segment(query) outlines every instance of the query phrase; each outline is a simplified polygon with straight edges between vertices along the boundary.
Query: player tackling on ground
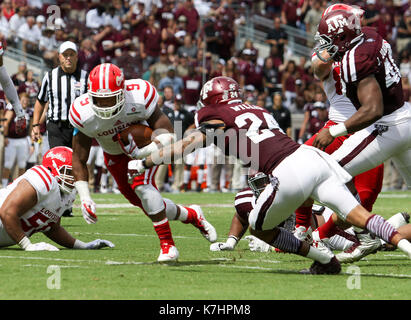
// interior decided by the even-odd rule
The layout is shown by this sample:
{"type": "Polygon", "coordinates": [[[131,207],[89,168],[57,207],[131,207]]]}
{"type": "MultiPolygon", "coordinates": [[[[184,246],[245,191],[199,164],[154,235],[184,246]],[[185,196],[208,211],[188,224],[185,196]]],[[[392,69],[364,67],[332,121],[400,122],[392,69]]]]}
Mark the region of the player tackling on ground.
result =
{"type": "Polygon", "coordinates": [[[72,149],[65,147],[55,147],[48,151],[43,158],[42,165],[34,166],[6,187],[0,190],[0,247],[5,247],[17,244],[26,251],[59,251],[57,247],[45,242],[31,243],[30,236],[37,232],[41,232],[58,244],[68,248],[81,249],[99,249],[105,247],[115,247],[110,241],[99,239],[86,243],[72,237],[59,223],[64,210],[71,209],[76,196],[74,189],[74,178],[72,174],[72,149]]]}
{"type": "Polygon", "coordinates": [[[260,194],[249,216],[250,232],[267,243],[284,251],[301,255],[315,260],[308,273],[339,273],[341,269],[339,262],[332,253],[323,252],[294,237],[290,232],[276,227],[283,221],[302,203],[310,197],[335,210],[343,220],[370,231],[404,251],[411,259],[411,244],[396,230],[380,216],[371,214],[360,205],[345,185],[352,177],[329,155],[313,147],[298,144],[284,134],[272,116],[263,108],[243,103],[238,83],[229,77],[216,77],[204,84],[200,94],[200,101],[203,106],[195,116],[197,131],[170,146],[164,148],[143,160],[131,161],[128,166],[130,178],[140,174],[166,159],[176,159],[193,148],[216,142],[226,153],[237,157],[257,171],[262,172],[268,176],[270,182],[260,194]]]}
{"type": "Polygon", "coordinates": [[[118,188],[130,203],[141,208],[152,221],[156,232],[160,240],[160,254],[157,260],[161,262],[176,261],[179,254],[174,242],[168,220],[179,220],[185,223],[190,223],[200,230],[201,234],[211,242],[216,241],[217,235],[214,227],[206,221],[200,207],[195,205],[188,207],[174,204],[171,200],[163,199],[155,185],[154,178],[156,167],[134,178],[131,184],[128,183],[127,170],[127,165],[130,160],[145,157],[157,149],[157,143],[166,146],[174,141],[173,127],[167,116],[163,114],[157,105],[158,97],[157,89],[148,82],[141,79],[125,80],[123,73],[116,65],[106,63],[96,66],[90,73],[88,81],[88,92],[77,98],[70,108],[69,119],[75,130],[73,140],[73,172],[76,181],[75,185],[80,197],[83,215],[88,224],[97,222],[96,205],[92,200],[88,187],[88,175],[87,164],[92,138],[95,138],[103,149],[106,167],[118,184],[118,188]],[[119,133],[133,124],[142,123],[148,124],[153,131],[160,130],[152,143],[140,150],[129,135],[129,144],[125,147],[119,138],[119,133]]]}

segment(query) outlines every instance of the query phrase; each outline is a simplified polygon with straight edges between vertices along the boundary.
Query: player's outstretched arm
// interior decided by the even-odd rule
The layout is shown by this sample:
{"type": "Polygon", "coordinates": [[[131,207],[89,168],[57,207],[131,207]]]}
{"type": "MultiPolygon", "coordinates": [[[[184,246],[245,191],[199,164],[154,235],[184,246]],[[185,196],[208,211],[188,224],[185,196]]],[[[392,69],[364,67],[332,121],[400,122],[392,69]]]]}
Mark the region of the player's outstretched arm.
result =
{"type": "Polygon", "coordinates": [[[50,230],[44,233],[47,237],[56,243],[67,248],[78,249],[98,249],[106,247],[111,247],[109,248],[115,247],[113,243],[107,240],[96,239],[96,240],[86,243],[82,242],[82,241],[75,238],[69,233],[59,224],[56,224],[52,226],[50,230]]]}
{"type": "Polygon", "coordinates": [[[94,202],[91,197],[88,185],[88,175],[87,162],[92,141],[92,139],[79,131],[75,131],[73,137],[72,144],[73,148],[72,163],[72,168],[75,180],[74,184],[79,195],[81,203],[81,208],[83,217],[88,224],[92,224],[97,222],[96,210],[96,206],[94,202]]]}
{"type": "Polygon", "coordinates": [[[57,251],[58,249],[51,245],[43,242],[32,244],[28,237],[25,234],[21,226],[20,217],[36,205],[37,201],[37,193],[33,186],[26,180],[22,179],[17,186],[9,195],[5,200],[0,209],[0,215],[3,225],[11,239],[23,249],[27,251],[41,251],[39,250],[57,251]]]}
{"type": "MultiPolygon", "coordinates": [[[[312,65],[314,74],[319,80],[323,81],[330,75],[332,68],[333,60],[327,61],[329,62],[324,62],[318,58],[317,54],[312,55],[312,65]]],[[[329,59],[330,56],[326,50],[323,51],[319,53],[324,59],[329,59]]]]}
{"type": "Polygon", "coordinates": [[[210,251],[230,251],[234,249],[238,242],[243,236],[247,230],[248,226],[248,221],[245,221],[236,213],[233,217],[231,224],[229,233],[226,242],[217,242],[210,245],[210,251]]]}

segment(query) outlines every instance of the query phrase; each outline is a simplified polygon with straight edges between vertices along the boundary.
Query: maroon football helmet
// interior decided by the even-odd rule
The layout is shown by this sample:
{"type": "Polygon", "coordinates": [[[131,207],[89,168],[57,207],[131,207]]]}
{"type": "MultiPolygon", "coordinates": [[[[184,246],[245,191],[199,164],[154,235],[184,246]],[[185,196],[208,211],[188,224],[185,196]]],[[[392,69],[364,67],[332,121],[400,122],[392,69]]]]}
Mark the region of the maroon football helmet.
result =
{"type": "Polygon", "coordinates": [[[242,97],[241,90],[238,83],[233,79],[229,77],[219,76],[221,77],[216,77],[206,82],[203,86],[200,93],[199,107],[215,104],[219,104],[233,100],[241,100],[242,97]]]}
{"type": "Polygon", "coordinates": [[[363,35],[361,29],[360,16],[351,11],[343,10],[332,10],[323,16],[319,24],[317,32],[314,39],[318,43],[314,50],[319,58],[324,62],[328,62],[332,59],[336,61],[340,61],[346,52],[356,44],[360,40],[363,35]],[[324,59],[319,53],[326,49],[330,56],[330,59],[324,59]]]}

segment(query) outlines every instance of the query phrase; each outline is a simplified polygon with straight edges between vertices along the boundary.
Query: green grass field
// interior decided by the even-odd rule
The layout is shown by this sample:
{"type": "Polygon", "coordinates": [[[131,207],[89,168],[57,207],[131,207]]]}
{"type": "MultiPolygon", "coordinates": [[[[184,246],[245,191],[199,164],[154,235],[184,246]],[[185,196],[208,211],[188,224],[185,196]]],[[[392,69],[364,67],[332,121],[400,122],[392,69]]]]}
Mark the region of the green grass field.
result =
{"type": "MultiPolygon", "coordinates": [[[[172,265],[161,265],[155,262],[159,253],[158,239],[150,221],[140,210],[130,207],[121,195],[107,195],[97,194],[93,196],[98,206],[99,223],[93,225],[86,224],[77,206],[74,211],[75,218],[63,218],[62,225],[76,237],[84,241],[90,241],[98,238],[110,240],[117,246],[113,249],[91,250],[76,250],[62,249],[58,252],[24,252],[16,246],[0,250],[0,299],[64,299],[81,300],[85,299],[204,300],[212,299],[225,300],[321,299],[409,299],[411,295],[411,262],[401,251],[379,252],[354,265],[343,265],[342,274],[334,276],[322,276],[300,275],[298,271],[309,266],[312,261],[297,256],[286,254],[249,252],[246,240],[242,240],[234,252],[210,252],[208,243],[194,227],[177,222],[171,223],[174,238],[180,253],[179,263],[172,265]],[[53,288],[59,275],[60,289],[53,288]],[[356,271],[361,276],[352,276],[356,271]]],[[[234,194],[206,194],[186,193],[164,196],[182,204],[201,204],[208,220],[216,227],[220,241],[225,241],[234,211],[233,202],[234,194]]],[[[388,192],[381,194],[376,203],[374,212],[387,218],[400,211],[411,211],[411,192],[388,192]]],[[[43,234],[37,234],[32,237],[32,242],[43,241],[50,242],[43,234]]]]}

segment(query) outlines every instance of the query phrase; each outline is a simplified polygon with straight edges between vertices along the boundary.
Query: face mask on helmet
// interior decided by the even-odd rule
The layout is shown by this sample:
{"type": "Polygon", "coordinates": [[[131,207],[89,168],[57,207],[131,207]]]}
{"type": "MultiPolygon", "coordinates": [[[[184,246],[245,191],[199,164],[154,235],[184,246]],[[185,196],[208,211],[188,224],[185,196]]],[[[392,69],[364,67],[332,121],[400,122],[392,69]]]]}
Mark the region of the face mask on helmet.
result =
{"type": "Polygon", "coordinates": [[[72,149],[65,147],[56,147],[49,150],[43,157],[42,165],[46,167],[52,174],[56,179],[60,187],[60,190],[66,193],[71,193],[74,188],[74,176],[72,172],[72,149]]]}

